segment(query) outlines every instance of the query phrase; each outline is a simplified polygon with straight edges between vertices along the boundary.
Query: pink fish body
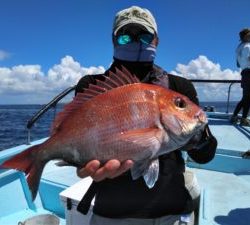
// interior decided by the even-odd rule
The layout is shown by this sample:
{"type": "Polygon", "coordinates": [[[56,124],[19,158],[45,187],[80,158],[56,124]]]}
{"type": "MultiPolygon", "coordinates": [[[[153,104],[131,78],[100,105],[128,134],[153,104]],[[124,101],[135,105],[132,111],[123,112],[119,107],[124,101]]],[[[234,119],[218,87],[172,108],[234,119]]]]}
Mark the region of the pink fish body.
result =
{"type": "Polygon", "coordinates": [[[203,111],[186,97],[180,94],[156,85],[141,83],[124,68],[122,72],[117,70],[116,74],[111,73],[109,77],[104,81],[97,81],[97,85],[90,85],[89,89],[77,95],[72,102],[68,104],[55,120],[51,137],[43,143],[32,147],[8,160],[1,165],[2,168],[11,168],[23,171],[27,174],[27,180],[34,200],[36,195],[41,175],[44,167],[47,162],[53,159],[59,159],[77,167],[81,167],[91,160],[97,159],[104,163],[111,159],[117,159],[121,161],[131,159],[135,161],[135,166],[131,169],[132,177],[135,179],[143,175],[147,186],[152,187],[158,178],[159,167],[158,156],[175,150],[185,145],[194,135],[203,130],[207,120],[203,111]]]}

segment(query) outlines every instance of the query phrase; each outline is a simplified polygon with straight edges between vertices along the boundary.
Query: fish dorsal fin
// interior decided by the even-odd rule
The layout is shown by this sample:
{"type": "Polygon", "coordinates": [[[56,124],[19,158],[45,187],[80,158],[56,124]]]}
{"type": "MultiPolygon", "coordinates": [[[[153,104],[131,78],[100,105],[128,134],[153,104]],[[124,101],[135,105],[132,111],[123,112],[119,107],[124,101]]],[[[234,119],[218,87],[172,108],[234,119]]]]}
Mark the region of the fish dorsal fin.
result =
{"type": "Polygon", "coordinates": [[[96,83],[97,84],[89,84],[88,88],[83,89],[83,93],[79,92],[70,103],[66,104],[64,108],[56,117],[52,125],[51,131],[51,135],[55,134],[60,128],[61,123],[75,111],[83,104],[87,101],[98,95],[102,94],[112,89],[123,86],[129,84],[138,83],[140,82],[138,78],[134,75],[132,75],[123,65],[121,71],[117,68],[115,69],[115,73],[109,71],[109,76],[104,76],[104,81],[98,80],[97,78],[96,83]]]}
{"type": "Polygon", "coordinates": [[[83,102],[84,102],[93,97],[90,94],[89,96],[83,93],[78,93],[71,102],[65,105],[62,111],[57,114],[53,123],[50,131],[51,135],[51,136],[55,134],[60,128],[61,123],[69,116],[81,106],[83,102]]]}
{"type": "Polygon", "coordinates": [[[115,73],[111,71],[109,71],[109,76],[105,76],[104,75],[105,79],[104,81],[98,80],[96,85],[107,90],[105,91],[115,88],[129,84],[138,83],[140,82],[138,78],[134,75],[133,75],[123,66],[122,65],[122,70],[120,70],[117,68],[115,68],[115,73]]]}
{"type": "Polygon", "coordinates": [[[117,68],[115,68],[115,73],[111,71],[109,71],[109,76],[104,76],[104,80],[103,81],[98,79],[96,79],[96,84],[90,84],[89,87],[84,89],[83,96],[80,98],[83,99],[88,100],[98,95],[108,91],[115,88],[123,86],[129,84],[138,83],[140,82],[138,78],[134,75],[132,75],[123,65],[121,71],[117,68]]]}

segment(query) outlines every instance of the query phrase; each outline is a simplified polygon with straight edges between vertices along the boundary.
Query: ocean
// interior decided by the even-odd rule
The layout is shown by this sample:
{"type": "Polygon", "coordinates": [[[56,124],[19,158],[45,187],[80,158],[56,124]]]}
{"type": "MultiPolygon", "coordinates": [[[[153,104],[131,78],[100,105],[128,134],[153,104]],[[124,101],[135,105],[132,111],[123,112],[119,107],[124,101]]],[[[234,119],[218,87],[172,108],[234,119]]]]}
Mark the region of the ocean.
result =
{"type": "MultiPolygon", "coordinates": [[[[26,127],[28,122],[44,105],[0,105],[0,151],[19,145],[27,143],[28,131],[26,127]]],[[[46,112],[34,125],[31,129],[31,141],[33,141],[49,136],[50,131],[50,127],[56,113],[62,110],[63,105],[59,105],[56,109],[53,108],[46,112]]],[[[226,112],[227,106],[226,102],[201,102],[200,104],[203,108],[206,106],[212,106],[217,111],[226,112]]],[[[231,102],[229,106],[229,112],[232,112],[237,102],[231,102]]]]}
{"type": "MultiPolygon", "coordinates": [[[[26,144],[28,140],[28,131],[26,127],[28,122],[44,105],[0,105],[0,150],[7,149],[17,145],[26,144]]],[[[48,111],[41,117],[36,122],[31,129],[31,141],[37,140],[48,136],[50,132],[50,126],[54,118],[55,113],[59,112],[63,106],[59,105],[56,109],[56,112],[54,108],[53,108],[48,111]]]]}

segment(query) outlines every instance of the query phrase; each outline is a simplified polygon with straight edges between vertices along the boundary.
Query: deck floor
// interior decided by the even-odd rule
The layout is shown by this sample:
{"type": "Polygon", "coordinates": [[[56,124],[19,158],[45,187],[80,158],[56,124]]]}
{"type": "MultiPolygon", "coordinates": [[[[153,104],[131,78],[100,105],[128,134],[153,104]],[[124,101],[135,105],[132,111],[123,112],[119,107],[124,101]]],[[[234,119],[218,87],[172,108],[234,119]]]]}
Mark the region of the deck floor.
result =
{"type": "Polygon", "coordinates": [[[200,209],[200,225],[210,225],[214,224],[219,225],[250,225],[250,173],[242,175],[237,174],[225,173],[200,169],[192,169],[195,173],[197,177],[200,186],[202,190],[202,198],[200,209]]]}
{"type": "Polygon", "coordinates": [[[218,143],[218,148],[221,149],[229,150],[234,151],[244,152],[250,149],[250,127],[243,127],[238,125],[234,125],[230,124],[228,119],[223,119],[209,118],[209,127],[210,127],[213,134],[217,139],[218,143]]]}

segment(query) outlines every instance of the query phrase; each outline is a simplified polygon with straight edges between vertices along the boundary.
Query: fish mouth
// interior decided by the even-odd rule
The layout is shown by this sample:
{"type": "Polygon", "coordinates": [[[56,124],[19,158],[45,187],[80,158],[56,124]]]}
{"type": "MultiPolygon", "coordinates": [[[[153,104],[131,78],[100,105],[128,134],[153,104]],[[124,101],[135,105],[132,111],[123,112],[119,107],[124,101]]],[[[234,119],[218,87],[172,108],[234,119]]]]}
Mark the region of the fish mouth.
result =
{"type": "Polygon", "coordinates": [[[205,124],[209,123],[208,122],[206,115],[202,109],[200,109],[194,116],[195,119],[198,120],[198,123],[205,124]]]}

